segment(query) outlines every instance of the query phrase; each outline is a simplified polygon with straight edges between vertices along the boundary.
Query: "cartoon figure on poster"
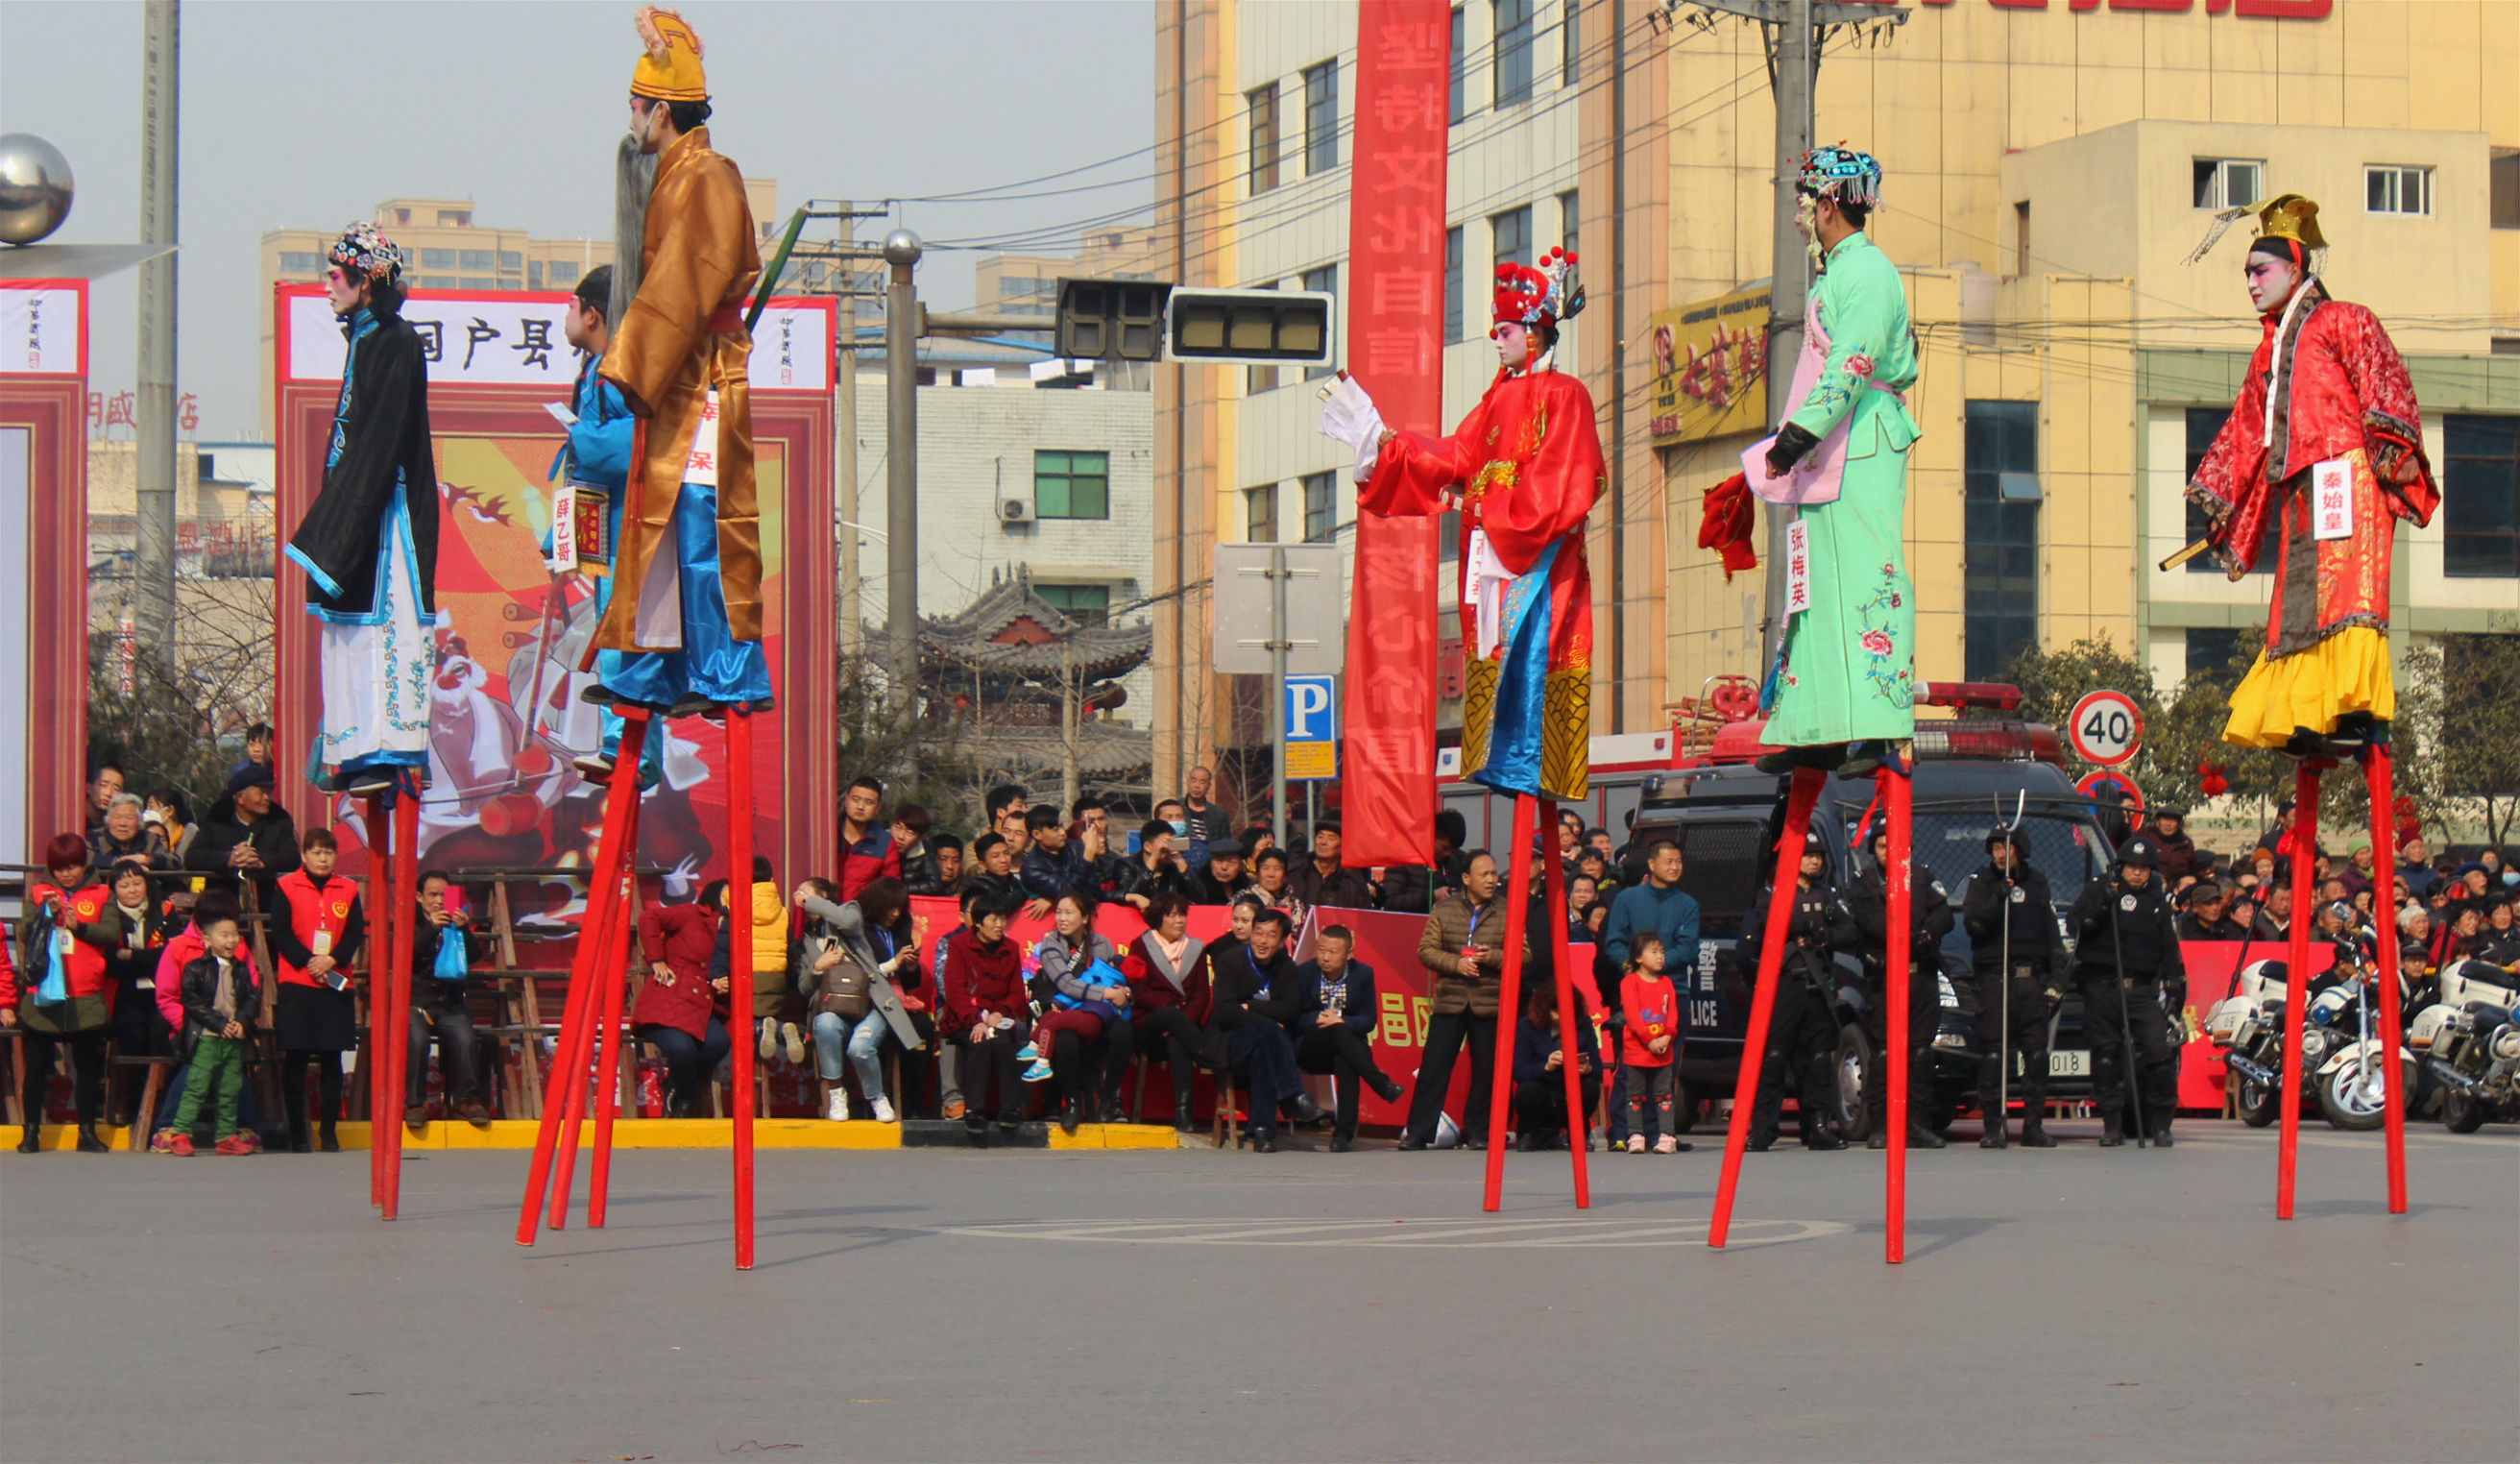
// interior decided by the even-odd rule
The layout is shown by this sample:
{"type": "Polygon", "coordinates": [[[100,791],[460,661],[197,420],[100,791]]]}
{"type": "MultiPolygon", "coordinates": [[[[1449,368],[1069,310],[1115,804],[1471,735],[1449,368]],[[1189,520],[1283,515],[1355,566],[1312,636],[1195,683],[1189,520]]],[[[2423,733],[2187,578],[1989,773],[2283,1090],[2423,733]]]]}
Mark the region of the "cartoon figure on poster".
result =
{"type": "MultiPolygon", "coordinates": [[[[2255,568],[2271,526],[2278,544],[2263,653],[2230,696],[2225,742],[2281,751],[2298,760],[2291,867],[2296,910],[2311,910],[2321,774],[2347,759],[2364,764],[2376,848],[2395,848],[2391,725],[2397,709],[2388,639],[2394,535],[2400,521],[2426,526],[2439,505],[2410,375],[2385,329],[2368,308],[2334,298],[2319,276],[2327,250],[2314,200],[2286,193],[2258,207],[2259,229],[2242,268],[2263,330],[2231,415],[2201,460],[2184,496],[2210,520],[2208,534],[2163,564],[2165,571],[2199,553],[2212,552],[2236,583],[2255,568]]],[[[2406,1211],[2397,942],[2378,941],[2389,1209],[2406,1211]]],[[[2290,1217],[2298,1112],[2286,1104],[2279,1147],[2277,1215],[2290,1217]]],[[[2287,1061],[2299,1062],[2305,991],[2296,982],[2287,1004],[2287,1061]]],[[[2294,921],[2289,970],[2307,973],[2311,920],[2294,921]]],[[[2203,258],[2248,207],[2225,211],[2188,262],[2203,258]]]]}

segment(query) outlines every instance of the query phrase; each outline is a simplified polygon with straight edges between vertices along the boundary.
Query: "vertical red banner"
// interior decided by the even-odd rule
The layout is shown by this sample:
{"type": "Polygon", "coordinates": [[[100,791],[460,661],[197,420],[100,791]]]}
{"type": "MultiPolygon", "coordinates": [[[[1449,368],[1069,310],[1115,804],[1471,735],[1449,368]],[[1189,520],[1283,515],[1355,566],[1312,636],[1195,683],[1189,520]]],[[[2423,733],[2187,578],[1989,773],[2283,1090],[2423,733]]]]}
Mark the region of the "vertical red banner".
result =
{"type": "MultiPolygon", "coordinates": [[[[1441,433],[1451,11],[1449,0],[1361,0],[1355,83],[1347,347],[1348,367],[1393,428],[1441,433]]],[[[1357,866],[1430,863],[1435,801],[1436,628],[1438,616],[1439,522],[1430,518],[1388,519],[1359,514],[1347,662],[1346,757],[1342,800],[1346,861],[1357,866]]]]}

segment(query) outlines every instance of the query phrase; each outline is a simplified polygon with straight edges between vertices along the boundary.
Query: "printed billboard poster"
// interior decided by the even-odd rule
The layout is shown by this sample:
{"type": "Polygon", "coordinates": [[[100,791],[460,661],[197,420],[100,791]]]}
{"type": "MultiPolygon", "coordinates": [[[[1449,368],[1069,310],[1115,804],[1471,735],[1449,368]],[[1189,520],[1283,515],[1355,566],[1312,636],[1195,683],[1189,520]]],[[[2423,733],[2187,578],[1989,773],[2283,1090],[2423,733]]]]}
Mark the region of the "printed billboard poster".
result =
{"type": "Polygon", "coordinates": [[[1761,284],[1713,299],[1653,314],[1649,334],[1653,377],[1650,435],[1656,447],[1765,430],[1768,413],[1766,344],[1771,299],[1770,286],[1761,284]]]}

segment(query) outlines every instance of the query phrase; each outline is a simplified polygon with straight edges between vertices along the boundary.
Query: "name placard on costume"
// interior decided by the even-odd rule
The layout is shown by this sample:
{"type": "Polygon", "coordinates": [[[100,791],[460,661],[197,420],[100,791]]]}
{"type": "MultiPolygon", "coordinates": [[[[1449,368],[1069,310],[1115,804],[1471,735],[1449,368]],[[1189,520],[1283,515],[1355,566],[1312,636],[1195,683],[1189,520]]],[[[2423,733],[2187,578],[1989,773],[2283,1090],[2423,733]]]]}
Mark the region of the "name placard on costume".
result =
{"type": "MultiPolygon", "coordinates": [[[[419,291],[407,300],[401,315],[418,331],[431,385],[549,386],[563,394],[572,389],[581,358],[567,343],[562,326],[571,297],[563,294],[419,291]]],[[[824,300],[772,302],[756,327],[749,360],[750,382],[754,390],[829,391],[832,388],[832,311],[824,300]]],[[[322,293],[286,295],[287,345],[282,374],[286,380],[339,381],[346,342],[322,293]]]]}
{"type": "Polygon", "coordinates": [[[1810,609],[1812,596],[1808,524],[1798,519],[1786,526],[1786,613],[1788,617],[1810,609]]]}
{"type": "Polygon", "coordinates": [[[2312,477],[2312,505],[2314,537],[2318,540],[2337,540],[2352,537],[2352,465],[2346,460],[2327,460],[2315,464],[2312,477]]]}

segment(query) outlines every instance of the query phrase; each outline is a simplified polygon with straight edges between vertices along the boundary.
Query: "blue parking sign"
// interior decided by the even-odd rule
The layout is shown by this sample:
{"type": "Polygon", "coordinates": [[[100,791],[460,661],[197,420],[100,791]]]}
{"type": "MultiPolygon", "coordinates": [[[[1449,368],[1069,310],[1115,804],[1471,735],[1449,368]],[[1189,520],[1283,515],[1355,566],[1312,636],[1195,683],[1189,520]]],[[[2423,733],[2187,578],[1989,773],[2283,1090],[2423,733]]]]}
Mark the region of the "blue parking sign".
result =
{"type": "Polygon", "coordinates": [[[1337,777],[1337,709],[1336,677],[1328,675],[1299,675],[1286,677],[1282,712],[1286,739],[1285,777],[1290,781],[1326,780],[1337,777]]]}

